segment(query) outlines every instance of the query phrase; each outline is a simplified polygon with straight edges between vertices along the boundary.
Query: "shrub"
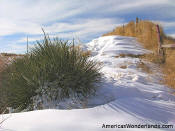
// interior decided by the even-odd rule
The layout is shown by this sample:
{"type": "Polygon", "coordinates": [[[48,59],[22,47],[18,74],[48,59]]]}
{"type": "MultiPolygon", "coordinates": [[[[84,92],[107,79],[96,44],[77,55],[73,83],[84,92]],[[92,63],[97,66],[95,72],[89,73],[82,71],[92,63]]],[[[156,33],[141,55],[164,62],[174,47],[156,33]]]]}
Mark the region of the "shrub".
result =
{"type": "Polygon", "coordinates": [[[39,108],[39,102],[50,101],[59,101],[65,98],[70,98],[74,97],[78,98],[87,97],[95,92],[95,83],[100,81],[99,66],[97,62],[92,61],[88,59],[88,55],[84,55],[84,53],[81,49],[74,46],[74,42],[70,43],[60,40],[57,38],[50,40],[49,36],[45,36],[43,42],[37,42],[37,45],[32,49],[31,49],[30,53],[21,58],[16,59],[13,63],[9,65],[3,73],[3,87],[2,89],[6,97],[4,97],[6,102],[11,108],[22,110],[27,108],[31,110],[34,108],[39,108]]]}

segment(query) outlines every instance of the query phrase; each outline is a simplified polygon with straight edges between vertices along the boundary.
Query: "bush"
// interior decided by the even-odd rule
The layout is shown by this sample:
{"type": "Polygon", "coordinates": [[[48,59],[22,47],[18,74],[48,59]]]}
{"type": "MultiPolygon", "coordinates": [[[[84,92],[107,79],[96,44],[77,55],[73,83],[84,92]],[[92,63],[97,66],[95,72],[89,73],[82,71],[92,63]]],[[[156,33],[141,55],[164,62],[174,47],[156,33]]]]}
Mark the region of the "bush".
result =
{"type": "Polygon", "coordinates": [[[21,110],[25,109],[29,109],[31,110],[35,108],[40,108],[39,105],[40,102],[49,101],[59,101],[65,98],[70,98],[74,97],[79,98],[86,97],[91,94],[95,93],[95,83],[99,82],[100,78],[99,67],[98,63],[95,62],[88,59],[88,55],[84,55],[84,53],[81,49],[74,47],[74,42],[70,43],[60,40],[56,37],[54,40],[50,40],[48,36],[45,36],[43,42],[37,42],[37,45],[32,49],[30,53],[21,58],[16,59],[13,63],[9,65],[3,73],[3,88],[1,89],[5,97],[3,97],[4,101],[12,108],[21,110]]]}

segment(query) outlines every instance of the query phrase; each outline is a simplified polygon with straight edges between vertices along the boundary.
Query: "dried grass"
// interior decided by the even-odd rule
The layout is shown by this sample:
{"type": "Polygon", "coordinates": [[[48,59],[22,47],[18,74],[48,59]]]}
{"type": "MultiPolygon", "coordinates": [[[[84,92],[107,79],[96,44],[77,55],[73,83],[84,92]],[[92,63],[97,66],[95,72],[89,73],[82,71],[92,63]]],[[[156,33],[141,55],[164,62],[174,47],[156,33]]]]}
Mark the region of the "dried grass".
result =
{"type": "Polygon", "coordinates": [[[126,65],[122,65],[121,67],[120,65],[120,68],[125,69],[128,67],[126,65]]]}
{"type": "Polygon", "coordinates": [[[137,64],[137,68],[141,69],[142,71],[150,74],[151,72],[152,74],[152,72],[149,66],[142,61],[141,61],[137,64]]]}
{"type": "MultiPolygon", "coordinates": [[[[164,83],[168,85],[172,88],[175,88],[175,50],[173,49],[166,49],[166,58],[165,56],[166,61],[163,63],[161,58],[157,55],[157,53],[158,45],[157,47],[158,40],[156,28],[156,23],[146,20],[140,20],[139,22],[137,18],[136,21],[137,22],[132,21],[127,24],[116,28],[111,32],[105,34],[102,36],[116,35],[129,36],[136,37],[139,42],[147,49],[151,50],[155,53],[151,54],[149,54],[139,57],[142,58],[146,59],[152,62],[157,63],[161,68],[162,66],[163,73],[165,74],[164,77],[164,83]]],[[[160,25],[160,35],[164,44],[175,44],[175,39],[166,35],[164,32],[162,27],[160,25]]],[[[118,57],[126,57],[126,55],[122,55],[120,56],[115,56],[118,57]]]]}

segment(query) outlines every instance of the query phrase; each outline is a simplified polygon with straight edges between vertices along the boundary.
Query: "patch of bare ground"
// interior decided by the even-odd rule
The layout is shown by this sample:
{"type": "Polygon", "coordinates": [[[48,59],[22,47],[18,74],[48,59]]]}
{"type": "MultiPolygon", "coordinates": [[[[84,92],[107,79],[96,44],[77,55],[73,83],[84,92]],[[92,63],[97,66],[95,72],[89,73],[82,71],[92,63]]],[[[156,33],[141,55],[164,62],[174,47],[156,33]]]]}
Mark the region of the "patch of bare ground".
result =
{"type": "Polygon", "coordinates": [[[120,65],[120,68],[125,69],[128,67],[126,65],[122,65],[121,67],[120,65]]]}
{"type": "Polygon", "coordinates": [[[148,73],[148,74],[152,73],[152,71],[150,67],[145,63],[141,60],[137,63],[137,68],[141,69],[142,71],[148,73]]]}
{"type": "Polygon", "coordinates": [[[123,53],[120,54],[114,57],[119,58],[131,57],[134,58],[140,58],[145,55],[140,55],[128,54],[121,54],[123,53]]]}

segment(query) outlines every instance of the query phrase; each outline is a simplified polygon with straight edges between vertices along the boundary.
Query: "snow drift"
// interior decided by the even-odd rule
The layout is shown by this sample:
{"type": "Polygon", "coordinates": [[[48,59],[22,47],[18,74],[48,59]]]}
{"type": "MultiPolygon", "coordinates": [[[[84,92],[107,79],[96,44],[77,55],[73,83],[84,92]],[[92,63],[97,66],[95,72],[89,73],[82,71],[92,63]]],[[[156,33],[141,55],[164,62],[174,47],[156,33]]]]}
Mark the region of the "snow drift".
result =
{"type": "MultiPolygon", "coordinates": [[[[77,106],[82,109],[63,110],[53,109],[33,111],[29,112],[21,113],[17,113],[2,115],[0,119],[6,118],[10,116],[2,125],[0,129],[3,130],[28,131],[36,131],[40,130],[45,131],[70,131],[74,130],[79,131],[90,131],[113,130],[117,129],[108,129],[102,128],[102,124],[173,124],[175,127],[175,96],[171,94],[175,91],[172,89],[168,88],[164,85],[158,84],[161,77],[161,74],[155,64],[144,61],[144,63],[150,66],[150,68],[154,69],[152,74],[149,74],[137,68],[137,65],[140,60],[139,58],[127,57],[122,58],[116,56],[120,56],[120,54],[130,54],[139,55],[147,53],[150,53],[150,51],[144,49],[135,39],[131,37],[113,36],[107,36],[95,39],[88,43],[82,46],[84,50],[90,50],[92,53],[91,59],[95,60],[101,63],[103,67],[102,66],[101,72],[103,75],[102,81],[100,84],[95,96],[89,97],[84,104],[85,105],[72,103],[73,102],[68,100],[62,102],[60,106],[68,109],[68,105],[72,107],[77,106]],[[125,68],[121,68],[121,66],[125,66],[125,68]]],[[[166,130],[164,129],[150,129],[153,130],[166,130]]],[[[148,130],[146,129],[137,129],[140,130],[148,130]]],[[[174,130],[172,129],[165,129],[168,130],[174,130]]],[[[135,131],[136,129],[132,129],[135,131]]]]}

